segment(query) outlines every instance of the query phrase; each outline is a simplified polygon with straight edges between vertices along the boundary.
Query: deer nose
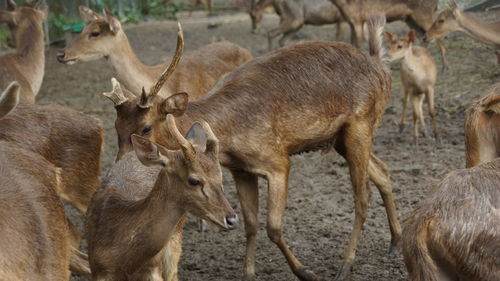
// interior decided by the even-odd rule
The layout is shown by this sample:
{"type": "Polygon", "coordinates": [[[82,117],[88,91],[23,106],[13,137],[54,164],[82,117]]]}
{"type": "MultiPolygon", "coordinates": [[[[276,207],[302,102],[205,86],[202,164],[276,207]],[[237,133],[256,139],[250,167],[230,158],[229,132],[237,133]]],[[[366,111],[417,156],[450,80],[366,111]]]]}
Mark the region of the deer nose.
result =
{"type": "Polygon", "coordinates": [[[235,229],[237,226],[239,222],[239,219],[237,215],[235,213],[234,215],[226,216],[225,220],[226,222],[226,224],[230,230],[235,229]]]}
{"type": "Polygon", "coordinates": [[[429,41],[428,37],[426,36],[428,35],[424,35],[422,39],[424,43],[428,43],[429,41]]]}
{"type": "Polygon", "coordinates": [[[64,60],[65,55],[65,51],[63,50],[59,50],[56,55],[58,61],[61,62],[64,60]]]}

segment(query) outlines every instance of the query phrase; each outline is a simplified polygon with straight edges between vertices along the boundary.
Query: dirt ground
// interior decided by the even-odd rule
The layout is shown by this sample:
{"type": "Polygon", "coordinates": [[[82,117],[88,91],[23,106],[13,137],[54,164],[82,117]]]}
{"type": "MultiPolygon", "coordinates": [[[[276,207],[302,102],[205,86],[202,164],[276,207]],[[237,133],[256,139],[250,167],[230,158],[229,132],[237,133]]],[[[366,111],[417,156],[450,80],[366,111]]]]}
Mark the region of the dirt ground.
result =
{"type": "MultiPolygon", "coordinates": [[[[410,121],[407,121],[405,132],[398,134],[397,122],[400,117],[402,91],[397,64],[392,64],[393,74],[393,94],[376,137],[373,152],[391,167],[395,197],[401,221],[415,208],[424,195],[427,185],[438,176],[451,170],[464,167],[464,135],[463,130],[464,112],[468,105],[493,83],[500,81],[500,71],[495,64],[494,50],[463,36],[452,36],[447,42],[451,71],[439,73],[436,89],[436,100],[441,143],[437,144],[431,139],[422,140],[418,148],[412,144],[410,121]]],[[[301,262],[325,280],[332,280],[340,266],[341,256],[351,231],[354,214],[352,193],[348,170],[343,159],[334,152],[325,155],[315,152],[292,157],[293,166],[290,176],[288,203],[284,226],[285,239],[301,262]]],[[[111,166],[117,150],[114,125],[115,111],[110,101],[101,96],[102,92],[110,90],[113,70],[104,59],[97,61],[69,66],[60,64],[55,60],[56,46],[47,50],[46,74],[44,83],[38,98],[39,102],[56,102],[82,111],[100,118],[105,123],[106,143],[102,160],[103,174],[111,166]]],[[[196,228],[195,220],[191,218],[185,229],[182,261],[180,265],[180,280],[239,280],[242,275],[245,238],[243,225],[231,232],[222,231],[211,225],[208,233],[199,233],[196,228]]],[[[353,281],[380,280],[405,280],[407,275],[400,254],[388,256],[390,234],[380,195],[374,188],[352,275],[353,281]]],[[[267,40],[265,35],[250,34],[250,21],[242,14],[227,21],[217,17],[182,20],[187,51],[196,49],[214,40],[223,38],[247,48],[257,57],[267,51],[267,40]]],[[[175,22],[162,21],[128,26],[127,33],[135,50],[145,63],[152,64],[173,53],[175,46],[175,22]]],[[[280,251],[267,237],[265,229],[266,207],[266,182],[260,181],[261,209],[257,251],[257,280],[273,281],[296,280],[280,251]]],[[[300,33],[301,40],[334,40],[334,26],[315,27],[305,26],[300,33]]],[[[229,174],[224,172],[227,197],[241,216],[233,182],[229,174]]],[[[270,16],[265,16],[262,29],[267,30],[277,25],[278,18],[270,16]]],[[[387,25],[388,30],[406,33],[407,27],[399,22],[387,25]]],[[[429,48],[440,66],[436,43],[431,43],[429,48]]],[[[74,220],[82,220],[73,212],[74,220]]],[[[71,280],[84,280],[76,277],[71,280]]]]}

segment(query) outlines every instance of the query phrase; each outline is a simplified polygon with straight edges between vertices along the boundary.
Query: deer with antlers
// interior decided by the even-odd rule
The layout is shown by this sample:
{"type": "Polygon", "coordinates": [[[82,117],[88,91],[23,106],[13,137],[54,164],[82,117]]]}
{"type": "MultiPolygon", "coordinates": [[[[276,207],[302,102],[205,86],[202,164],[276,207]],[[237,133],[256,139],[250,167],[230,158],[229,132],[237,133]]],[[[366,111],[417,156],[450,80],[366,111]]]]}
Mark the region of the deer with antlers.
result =
{"type": "Polygon", "coordinates": [[[40,89],[44,75],[45,58],[44,49],[44,42],[43,21],[47,18],[48,8],[46,4],[38,4],[37,0],[27,2],[25,6],[17,6],[13,0],[6,0],[8,10],[0,9],[0,24],[4,23],[8,25],[11,32],[11,41],[16,49],[15,53],[0,56],[0,89],[4,89],[13,81],[17,81],[21,86],[20,98],[33,103],[40,89]]]}
{"type": "Polygon", "coordinates": [[[92,200],[86,220],[86,232],[88,236],[89,252],[89,259],[94,280],[158,280],[156,276],[160,276],[166,281],[177,280],[177,265],[181,251],[182,230],[187,212],[211,221],[224,229],[234,229],[238,222],[238,218],[225,197],[223,192],[221,168],[219,162],[218,140],[206,122],[193,124],[184,138],[177,128],[173,116],[167,115],[168,132],[175,137],[179,150],[171,150],[156,144],[145,138],[135,135],[131,137],[135,153],[129,153],[115,164],[92,200]]]}
{"type": "MultiPolygon", "coordinates": [[[[428,42],[436,39],[440,39],[455,31],[461,32],[483,43],[494,46],[495,48],[500,49],[500,21],[488,22],[483,22],[476,19],[470,13],[461,11],[458,7],[455,1],[451,0],[449,3],[449,7],[441,12],[438,16],[436,20],[427,31],[424,37],[424,41],[428,42]]],[[[500,58],[498,50],[497,51],[496,56],[500,58]]],[[[500,59],[499,60],[498,59],[500,65],[500,59]]]]}
{"type": "MultiPolygon", "coordinates": [[[[391,248],[399,243],[401,231],[393,198],[388,169],[382,161],[370,153],[375,130],[382,116],[391,91],[391,73],[381,59],[383,52],[381,38],[384,20],[377,16],[370,25],[370,57],[349,44],[316,41],[298,44],[284,48],[246,63],[222,78],[204,98],[189,103],[187,93],[181,93],[165,98],[158,95],[158,84],[137,98],[119,91],[114,91],[117,114],[116,126],[120,141],[119,158],[130,149],[129,142],[132,134],[138,134],[171,148],[178,146],[174,137],[164,122],[167,115],[172,113],[180,132],[186,132],[189,125],[198,120],[206,120],[220,140],[220,164],[229,168],[234,178],[244,217],[247,241],[245,265],[245,276],[252,279],[255,275],[255,251],[258,226],[258,191],[257,180],[260,175],[268,181],[267,233],[272,242],[276,244],[285,256],[294,274],[301,280],[318,280],[317,276],[306,268],[295,256],[283,237],[283,218],[285,210],[290,166],[289,156],[297,153],[332,147],[346,159],[350,170],[355,202],[355,217],[354,226],[337,279],[344,280],[349,274],[353,264],[362,226],[366,218],[369,193],[367,182],[368,177],[376,184],[384,201],[392,236],[391,248]]],[[[160,77],[161,84],[167,78],[160,77]]]]}
{"type": "MultiPolygon", "coordinates": [[[[141,93],[143,85],[150,85],[154,83],[170,60],[154,66],[144,65],[135,54],[119,21],[107,10],[105,18],[85,6],[80,6],[80,15],[87,25],[79,37],[63,50],[57,53],[58,62],[71,64],[81,61],[89,61],[107,57],[115,70],[118,80],[129,90],[133,93],[141,93]]],[[[252,56],[249,51],[229,42],[217,42],[205,46],[197,50],[188,53],[179,64],[176,71],[160,91],[160,95],[165,97],[181,91],[189,92],[191,99],[197,98],[210,90],[223,74],[231,71],[238,66],[250,60],[252,56]]]]}

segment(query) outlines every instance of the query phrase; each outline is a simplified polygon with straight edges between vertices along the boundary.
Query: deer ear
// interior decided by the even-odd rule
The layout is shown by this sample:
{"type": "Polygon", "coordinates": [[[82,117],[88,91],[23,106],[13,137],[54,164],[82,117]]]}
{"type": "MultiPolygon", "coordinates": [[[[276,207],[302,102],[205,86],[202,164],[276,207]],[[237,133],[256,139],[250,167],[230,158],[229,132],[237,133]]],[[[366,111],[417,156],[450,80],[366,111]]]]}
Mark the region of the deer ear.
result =
{"type": "Polygon", "coordinates": [[[17,8],[17,7],[16,3],[12,0],[6,0],[6,6],[8,10],[13,11],[17,8]]]}
{"type": "Polygon", "coordinates": [[[165,156],[160,153],[161,148],[162,147],[146,138],[133,134],[131,138],[132,145],[140,162],[146,166],[151,166],[158,165],[166,167],[168,165],[169,161],[165,156]]]}
{"type": "Polygon", "coordinates": [[[101,18],[103,18],[102,17],[89,8],[81,5],[79,7],[79,12],[80,16],[85,23],[86,24],[88,24],[101,18]]]}
{"type": "Polygon", "coordinates": [[[171,114],[175,117],[179,117],[179,116],[183,115],[187,107],[188,101],[189,101],[188,94],[183,92],[184,93],[178,93],[171,96],[167,98],[161,103],[160,112],[165,115],[170,114],[171,114]]]}
{"type": "Polygon", "coordinates": [[[186,134],[185,137],[192,145],[195,149],[196,151],[203,152],[206,150],[207,142],[207,135],[204,129],[201,124],[197,122],[193,124],[186,134]]]}
{"type": "Polygon", "coordinates": [[[4,23],[12,25],[17,25],[17,22],[14,13],[6,10],[0,9],[0,23],[4,23]]]}
{"type": "Polygon", "coordinates": [[[500,114],[500,96],[496,96],[487,100],[485,106],[484,104],[485,110],[486,111],[490,111],[496,114],[500,114]]]}
{"type": "Polygon", "coordinates": [[[20,87],[19,82],[15,81],[9,84],[9,85],[0,96],[0,119],[2,118],[12,111],[17,105],[19,101],[19,97],[20,87]]]}
{"type": "Polygon", "coordinates": [[[111,31],[113,34],[117,34],[118,31],[121,30],[121,24],[119,20],[115,17],[113,15],[110,10],[105,8],[104,11],[108,23],[111,31]]]}
{"type": "Polygon", "coordinates": [[[416,36],[415,29],[414,31],[413,29],[409,31],[408,34],[408,39],[410,43],[411,43],[415,42],[416,36]]]}
{"type": "Polygon", "coordinates": [[[386,31],[385,30],[384,35],[389,42],[392,42],[394,38],[393,34],[390,32],[386,31]]]}

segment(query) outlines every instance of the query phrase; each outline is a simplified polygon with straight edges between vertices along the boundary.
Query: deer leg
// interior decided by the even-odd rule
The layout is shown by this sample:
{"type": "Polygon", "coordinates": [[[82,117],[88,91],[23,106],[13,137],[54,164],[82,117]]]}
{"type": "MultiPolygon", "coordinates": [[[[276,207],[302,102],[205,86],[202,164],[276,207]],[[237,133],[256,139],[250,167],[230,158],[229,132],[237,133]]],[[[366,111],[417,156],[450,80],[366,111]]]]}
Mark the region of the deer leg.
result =
{"type": "Polygon", "coordinates": [[[391,244],[389,249],[389,253],[393,253],[399,246],[401,239],[401,234],[402,230],[399,221],[394,199],[393,196],[389,170],[386,164],[372,153],[370,155],[370,160],[368,166],[368,174],[370,179],[376,186],[380,193],[384,203],[389,224],[391,235],[391,244]]]}
{"type": "Polygon", "coordinates": [[[318,280],[318,278],[310,271],[306,269],[294,255],[284,239],[282,230],[283,226],[283,218],[285,211],[286,200],[288,191],[288,185],[289,163],[286,163],[282,170],[273,172],[267,176],[268,184],[268,199],[267,234],[271,241],[277,245],[285,257],[292,271],[300,280],[307,281],[318,280]]]}
{"type": "Polygon", "coordinates": [[[356,41],[352,44],[359,48],[360,48],[364,41],[364,33],[363,24],[362,22],[354,24],[354,29],[355,33],[354,35],[356,39],[354,40],[356,41]]]}
{"type": "Polygon", "coordinates": [[[446,49],[444,40],[441,38],[439,39],[436,40],[436,41],[438,45],[439,46],[442,63],[442,71],[448,71],[449,69],[449,64],[446,55],[446,49]]]}
{"type": "Polygon", "coordinates": [[[421,101],[424,97],[423,95],[415,94],[414,93],[411,97],[413,112],[413,135],[415,144],[418,145],[418,133],[419,131],[418,126],[418,122],[423,114],[422,111],[421,101]]]}
{"type": "Polygon", "coordinates": [[[258,188],[258,177],[254,174],[246,172],[231,170],[235,183],[243,214],[245,226],[246,238],[245,272],[245,276],[249,281],[255,278],[255,261],[256,241],[256,237],[258,230],[258,209],[259,205],[258,203],[259,199],[258,188]]]}
{"type": "Polygon", "coordinates": [[[279,26],[277,28],[273,29],[268,32],[268,47],[269,51],[273,50],[273,42],[274,38],[275,38],[282,34],[286,34],[280,39],[279,45],[283,46],[286,40],[294,34],[301,27],[301,23],[297,20],[291,19],[286,18],[281,21],[279,26]]]}
{"type": "Polygon", "coordinates": [[[286,42],[291,38],[299,31],[300,27],[299,28],[289,31],[285,32],[285,34],[280,38],[279,43],[280,47],[281,47],[285,46],[286,42]]]}
{"type": "Polygon", "coordinates": [[[401,120],[399,126],[399,133],[402,133],[404,129],[404,125],[406,117],[407,104],[408,102],[410,89],[404,87],[404,95],[402,99],[402,113],[401,120]]]}
{"type": "Polygon", "coordinates": [[[352,266],[354,262],[357,247],[362,228],[367,216],[368,203],[370,195],[370,191],[367,187],[367,173],[372,141],[370,125],[358,120],[350,124],[344,135],[345,158],[348,164],[354,193],[355,215],[353,230],[348,245],[343,254],[343,261],[340,269],[335,279],[337,281],[346,280],[350,274],[352,266]]]}
{"type": "Polygon", "coordinates": [[[426,91],[426,96],[428,104],[428,108],[429,114],[431,118],[432,127],[433,131],[433,135],[436,141],[439,142],[439,138],[437,129],[436,118],[436,114],[434,104],[434,88],[431,86],[429,86],[427,92],[426,91]]]}
{"type": "Polygon", "coordinates": [[[345,30],[348,25],[345,21],[338,21],[336,25],[337,28],[336,41],[343,41],[345,37],[345,30]]]}

